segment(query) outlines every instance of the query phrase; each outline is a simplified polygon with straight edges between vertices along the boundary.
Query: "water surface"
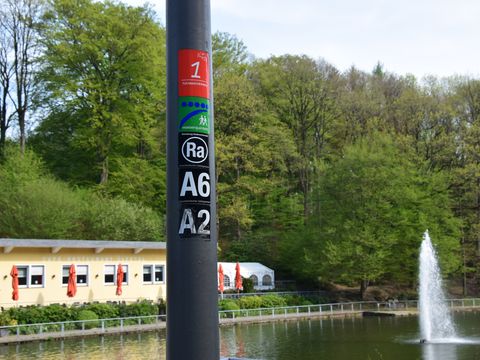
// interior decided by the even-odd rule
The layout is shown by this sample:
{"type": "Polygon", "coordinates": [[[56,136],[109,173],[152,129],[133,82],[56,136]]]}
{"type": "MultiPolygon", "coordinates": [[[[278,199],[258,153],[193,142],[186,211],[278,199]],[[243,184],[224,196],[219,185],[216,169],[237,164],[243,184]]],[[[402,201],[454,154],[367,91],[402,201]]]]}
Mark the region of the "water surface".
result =
{"type": "MultiPolygon", "coordinates": [[[[471,360],[480,359],[480,313],[456,313],[454,319],[460,337],[465,340],[463,343],[419,344],[418,317],[380,318],[368,318],[311,320],[241,325],[221,328],[221,355],[270,360],[413,360],[471,360]]],[[[165,330],[157,332],[54,341],[0,346],[0,359],[39,359],[55,360],[59,359],[74,360],[106,360],[165,359],[165,330]]]]}

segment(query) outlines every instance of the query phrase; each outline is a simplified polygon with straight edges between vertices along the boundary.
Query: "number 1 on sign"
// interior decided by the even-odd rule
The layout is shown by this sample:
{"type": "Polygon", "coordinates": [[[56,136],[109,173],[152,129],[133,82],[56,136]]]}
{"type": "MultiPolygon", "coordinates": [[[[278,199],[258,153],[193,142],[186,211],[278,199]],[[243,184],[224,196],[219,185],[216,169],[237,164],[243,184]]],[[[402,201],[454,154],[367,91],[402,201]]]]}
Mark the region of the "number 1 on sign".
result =
{"type": "Polygon", "coordinates": [[[192,78],[196,78],[198,79],[202,78],[198,75],[200,64],[200,62],[198,61],[194,63],[190,66],[193,67],[195,67],[195,70],[193,75],[191,75],[192,78]]]}

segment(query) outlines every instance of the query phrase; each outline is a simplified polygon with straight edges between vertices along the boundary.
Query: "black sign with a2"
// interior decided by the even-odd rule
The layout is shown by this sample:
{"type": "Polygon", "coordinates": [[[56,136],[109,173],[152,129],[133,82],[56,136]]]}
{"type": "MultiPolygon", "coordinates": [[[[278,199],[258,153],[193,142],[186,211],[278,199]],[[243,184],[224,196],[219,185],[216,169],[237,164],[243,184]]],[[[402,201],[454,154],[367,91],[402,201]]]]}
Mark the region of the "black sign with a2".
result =
{"type": "Polygon", "coordinates": [[[179,136],[179,165],[200,166],[209,166],[209,156],[208,139],[208,135],[194,134],[185,134],[181,133],[179,136]]]}
{"type": "Polygon", "coordinates": [[[209,205],[193,204],[182,204],[179,215],[180,221],[178,231],[179,237],[188,237],[197,236],[205,238],[210,238],[210,224],[211,218],[209,205]]]}

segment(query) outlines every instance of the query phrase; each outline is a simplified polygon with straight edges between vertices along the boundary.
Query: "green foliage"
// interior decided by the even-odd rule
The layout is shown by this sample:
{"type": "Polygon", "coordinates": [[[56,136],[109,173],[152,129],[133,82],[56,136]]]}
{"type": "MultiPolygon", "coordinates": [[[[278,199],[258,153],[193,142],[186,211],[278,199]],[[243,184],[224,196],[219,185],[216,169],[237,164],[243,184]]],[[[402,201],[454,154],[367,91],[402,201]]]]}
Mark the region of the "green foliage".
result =
{"type": "Polygon", "coordinates": [[[263,303],[262,302],[262,298],[259,296],[244,296],[239,299],[237,303],[238,303],[238,306],[242,309],[248,309],[261,308],[263,303]]]}
{"type": "Polygon", "coordinates": [[[0,168],[0,183],[5,184],[5,188],[0,193],[0,236],[17,238],[90,239],[131,240],[159,240],[163,238],[163,221],[157,213],[146,207],[128,202],[120,198],[111,198],[98,195],[91,191],[72,188],[48,175],[38,157],[28,150],[23,157],[18,153],[11,153],[0,168]]]}
{"type": "Polygon", "coordinates": [[[253,281],[249,278],[246,278],[242,277],[242,281],[243,291],[245,293],[251,293],[255,292],[253,281]]]}
{"type": "Polygon", "coordinates": [[[235,300],[229,299],[224,299],[219,301],[219,310],[239,310],[240,308],[240,307],[235,300]]]}
{"type": "MultiPolygon", "coordinates": [[[[98,327],[99,323],[98,321],[91,321],[94,320],[98,320],[98,315],[92,311],[83,309],[79,311],[78,316],[78,320],[81,321],[86,321],[84,325],[85,330],[86,329],[91,329],[97,327],[98,327]]],[[[78,326],[82,326],[79,323],[78,326]]]]}
{"type": "Polygon", "coordinates": [[[82,307],[83,310],[93,312],[100,319],[104,319],[121,317],[120,314],[120,310],[119,306],[112,305],[104,303],[91,303],[93,304],[89,304],[82,307]]]}
{"type": "Polygon", "coordinates": [[[143,300],[138,302],[120,306],[119,311],[120,317],[143,316],[157,315],[159,310],[156,304],[146,300],[143,300]]]}
{"type": "Polygon", "coordinates": [[[261,298],[261,307],[267,308],[276,307],[280,307],[287,306],[287,302],[285,298],[274,294],[268,294],[266,295],[262,295],[261,298]]]}

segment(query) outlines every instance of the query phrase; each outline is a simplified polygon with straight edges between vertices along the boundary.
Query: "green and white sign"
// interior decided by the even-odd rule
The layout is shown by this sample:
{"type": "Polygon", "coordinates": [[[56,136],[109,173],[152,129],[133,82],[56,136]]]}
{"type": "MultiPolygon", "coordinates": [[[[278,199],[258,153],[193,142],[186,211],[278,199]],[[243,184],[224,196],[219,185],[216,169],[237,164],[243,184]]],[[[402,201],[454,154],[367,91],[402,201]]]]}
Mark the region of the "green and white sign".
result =
{"type": "Polygon", "coordinates": [[[209,100],[204,98],[196,97],[179,97],[179,104],[178,112],[179,116],[178,123],[178,131],[182,133],[187,132],[196,133],[209,134],[210,110],[209,100]]]}

